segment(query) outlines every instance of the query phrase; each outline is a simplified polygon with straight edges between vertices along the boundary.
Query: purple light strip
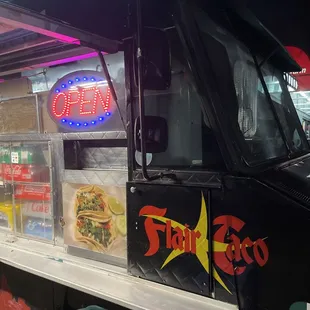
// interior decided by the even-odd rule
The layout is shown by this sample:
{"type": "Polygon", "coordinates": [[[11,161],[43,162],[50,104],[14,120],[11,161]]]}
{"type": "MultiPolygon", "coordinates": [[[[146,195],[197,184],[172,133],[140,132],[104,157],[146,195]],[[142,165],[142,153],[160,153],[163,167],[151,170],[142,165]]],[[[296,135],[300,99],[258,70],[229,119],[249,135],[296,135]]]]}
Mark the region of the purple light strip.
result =
{"type": "Polygon", "coordinates": [[[38,68],[52,66],[64,64],[72,62],[79,61],[91,58],[97,57],[99,53],[93,52],[92,53],[84,54],[70,57],[57,60],[39,64],[37,65],[32,65],[31,68],[38,68]]]}
{"type": "MultiPolygon", "coordinates": [[[[0,17],[0,22],[9,25],[14,28],[19,29],[17,28],[22,28],[31,31],[42,34],[43,35],[54,38],[63,42],[74,44],[81,45],[81,43],[79,39],[75,38],[65,35],[54,32],[50,30],[44,29],[44,27],[40,27],[24,23],[18,21],[13,19],[9,19],[4,17],[0,17]]],[[[42,21],[42,26],[46,26],[43,23],[42,21]]]]}

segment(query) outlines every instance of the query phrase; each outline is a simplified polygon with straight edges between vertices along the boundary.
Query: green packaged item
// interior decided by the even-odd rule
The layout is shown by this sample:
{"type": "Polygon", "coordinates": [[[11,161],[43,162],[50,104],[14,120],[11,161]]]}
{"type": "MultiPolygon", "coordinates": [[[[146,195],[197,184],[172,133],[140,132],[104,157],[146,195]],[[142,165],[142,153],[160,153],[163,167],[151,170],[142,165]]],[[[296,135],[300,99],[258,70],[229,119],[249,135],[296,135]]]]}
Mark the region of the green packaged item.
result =
{"type": "Polygon", "coordinates": [[[11,153],[11,163],[14,164],[33,164],[33,151],[31,148],[21,147],[13,147],[11,153]]]}
{"type": "Polygon", "coordinates": [[[10,149],[9,147],[5,147],[1,146],[0,149],[0,163],[3,163],[10,164],[11,161],[10,156],[10,149]]]}
{"type": "Polygon", "coordinates": [[[28,165],[38,164],[42,165],[47,163],[44,155],[44,151],[41,145],[21,146],[13,145],[11,148],[7,146],[0,146],[0,163],[5,164],[14,164],[23,165],[21,164],[28,165]]]}

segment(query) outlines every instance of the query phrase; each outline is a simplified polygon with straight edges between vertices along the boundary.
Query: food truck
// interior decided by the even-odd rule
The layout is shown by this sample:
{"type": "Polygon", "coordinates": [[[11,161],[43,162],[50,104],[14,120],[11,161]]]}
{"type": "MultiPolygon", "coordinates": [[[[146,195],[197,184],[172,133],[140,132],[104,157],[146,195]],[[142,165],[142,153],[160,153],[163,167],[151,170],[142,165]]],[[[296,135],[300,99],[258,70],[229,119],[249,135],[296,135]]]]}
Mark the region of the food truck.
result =
{"type": "Polygon", "coordinates": [[[0,172],[0,261],[1,297],[18,304],[21,309],[69,309],[68,292],[75,289],[74,300],[85,294],[110,302],[111,310],[116,305],[130,309],[241,309],[250,310],[305,309],[310,301],[308,278],[310,274],[309,182],[310,166],[309,145],[288,90],[290,72],[298,72],[300,68],[280,43],[249,10],[217,1],[217,5],[196,0],[120,2],[111,19],[109,10],[102,12],[102,23],[122,21],[128,35],[115,38],[116,24],[104,29],[105,36],[91,33],[40,13],[0,1],[0,172]]]}

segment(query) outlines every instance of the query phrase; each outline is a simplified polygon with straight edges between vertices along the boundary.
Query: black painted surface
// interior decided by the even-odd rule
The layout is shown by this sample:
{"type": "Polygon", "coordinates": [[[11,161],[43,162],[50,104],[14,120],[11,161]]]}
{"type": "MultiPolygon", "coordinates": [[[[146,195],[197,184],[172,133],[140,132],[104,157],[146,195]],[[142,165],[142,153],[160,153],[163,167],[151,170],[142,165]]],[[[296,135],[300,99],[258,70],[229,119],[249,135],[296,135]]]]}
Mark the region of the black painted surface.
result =
{"type": "MultiPolygon", "coordinates": [[[[130,273],[136,276],[150,280],[208,296],[209,295],[208,280],[208,275],[204,270],[198,260],[194,258],[192,254],[184,254],[171,262],[167,268],[160,268],[171,251],[162,246],[156,255],[149,257],[144,256],[149,247],[149,243],[144,228],[144,218],[139,217],[139,212],[143,206],[150,205],[155,206],[162,209],[167,208],[167,213],[165,216],[183,224],[188,224],[192,230],[195,226],[199,217],[199,211],[201,199],[200,190],[181,187],[172,187],[157,185],[140,185],[137,194],[128,194],[128,261],[128,268],[130,273]]],[[[165,238],[164,234],[160,234],[160,243],[165,245],[165,238]]]]}
{"type": "MultiPolygon", "coordinates": [[[[288,309],[295,301],[310,301],[310,285],[307,279],[310,275],[309,263],[310,259],[310,249],[308,245],[310,236],[310,214],[307,209],[268,186],[253,179],[228,178],[224,180],[225,190],[210,189],[211,196],[206,204],[210,204],[213,224],[212,229],[213,240],[228,244],[232,243],[232,237],[240,243],[240,258],[235,251],[232,261],[227,251],[219,258],[214,244],[214,253],[213,260],[215,268],[223,282],[231,293],[226,290],[219,282],[215,280],[215,295],[217,299],[237,304],[239,299],[240,309],[251,310],[267,310],[288,309]],[[228,272],[230,267],[236,270],[232,274],[228,272]],[[221,229],[223,233],[223,240],[219,236],[221,229]]],[[[128,190],[128,269],[131,274],[153,281],[166,284],[209,297],[209,282],[208,274],[199,261],[196,255],[189,253],[182,254],[162,268],[163,263],[172,250],[166,248],[166,239],[165,232],[160,231],[160,250],[152,256],[144,256],[149,248],[149,244],[144,225],[146,217],[138,215],[143,206],[152,205],[161,209],[168,208],[165,217],[176,221],[182,224],[189,224],[190,229],[194,229],[199,217],[201,208],[201,191],[208,200],[207,188],[192,188],[154,185],[130,184],[129,187],[135,186],[138,190],[133,194],[128,190]]],[[[157,224],[162,223],[157,220],[152,220],[157,224]]]]}
{"type": "Polygon", "coordinates": [[[271,170],[265,175],[262,178],[264,181],[277,188],[285,194],[293,197],[306,207],[310,209],[310,156],[308,155],[303,158],[295,161],[280,168],[271,170]]]}

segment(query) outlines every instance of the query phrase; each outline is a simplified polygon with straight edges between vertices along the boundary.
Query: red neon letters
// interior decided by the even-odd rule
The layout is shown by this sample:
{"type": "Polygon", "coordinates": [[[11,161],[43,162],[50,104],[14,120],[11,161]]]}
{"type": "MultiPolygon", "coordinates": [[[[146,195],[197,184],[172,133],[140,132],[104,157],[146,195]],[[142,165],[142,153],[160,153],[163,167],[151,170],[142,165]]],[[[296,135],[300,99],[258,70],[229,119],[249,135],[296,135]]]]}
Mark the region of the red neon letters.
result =
{"type": "Polygon", "coordinates": [[[95,115],[97,114],[97,109],[101,107],[102,112],[106,112],[109,110],[111,97],[109,88],[107,87],[105,99],[101,91],[97,86],[89,88],[85,88],[63,92],[58,93],[53,100],[52,107],[52,114],[58,118],[72,116],[73,112],[73,108],[78,107],[78,115],[75,112],[75,116],[80,116],[95,115]]]}

